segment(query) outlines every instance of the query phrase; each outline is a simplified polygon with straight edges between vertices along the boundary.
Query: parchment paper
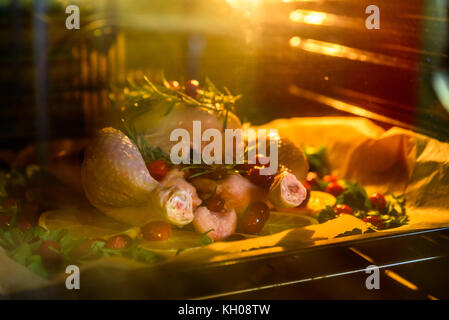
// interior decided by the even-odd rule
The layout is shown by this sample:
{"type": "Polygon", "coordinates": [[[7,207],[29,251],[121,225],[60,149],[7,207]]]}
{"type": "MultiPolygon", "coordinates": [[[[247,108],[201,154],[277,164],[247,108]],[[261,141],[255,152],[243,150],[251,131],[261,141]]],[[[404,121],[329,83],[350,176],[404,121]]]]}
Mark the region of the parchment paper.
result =
{"type": "MultiPolygon", "coordinates": [[[[392,192],[398,194],[404,193],[406,197],[406,209],[409,216],[409,223],[398,228],[362,235],[362,237],[374,237],[385,234],[449,226],[449,144],[410,131],[395,127],[387,131],[366,119],[351,117],[321,117],[319,118],[304,118],[278,119],[261,127],[276,129],[299,146],[326,146],[326,153],[332,168],[332,173],[341,178],[356,181],[365,186],[368,192],[392,192]]],[[[331,239],[339,234],[357,228],[366,231],[366,224],[355,217],[345,215],[322,224],[287,230],[272,235],[231,242],[219,242],[206,246],[183,251],[178,255],[167,260],[164,264],[214,262],[231,258],[238,258],[243,252],[247,256],[251,254],[251,250],[259,248],[254,254],[268,253],[284,250],[289,247],[305,247],[347,241],[346,237],[331,239]]],[[[43,279],[12,260],[0,248],[0,293],[3,294],[41,287],[54,283],[64,284],[63,275],[51,281],[43,279]]],[[[127,262],[119,259],[106,259],[84,265],[82,269],[94,268],[99,265],[112,264],[118,268],[136,268],[149,266],[131,261],[127,262]]]]}

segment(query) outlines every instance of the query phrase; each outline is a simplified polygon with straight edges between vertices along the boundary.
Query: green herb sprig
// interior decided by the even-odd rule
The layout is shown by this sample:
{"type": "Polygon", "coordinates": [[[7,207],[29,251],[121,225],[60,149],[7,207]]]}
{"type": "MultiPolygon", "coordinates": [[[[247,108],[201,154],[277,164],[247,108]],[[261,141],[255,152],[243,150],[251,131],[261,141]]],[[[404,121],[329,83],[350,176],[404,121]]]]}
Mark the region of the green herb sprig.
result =
{"type": "Polygon", "coordinates": [[[123,131],[136,145],[143,158],[146,163],[156,160],[164,160],[168,164],[170,164],[170,156],[163,151],[160,147],[154,148],[149,145],[144,138],[143,134],[139,135],[136,133],[136,129],[132,126],[125,122],[123,124],[123,131]]]}
{"type": "Polygon", "coordinates": [[[211,232],[215,230],[213,229],[211,229],[201,234],[200,239],[200,243],[203,245],[205,245],[212,244],[214,241],[207,235],[211,232]]]}
{"type": "Polygon", "coordinates": [[[125,112],[124,119],[130,117],[130,114],[139,114],[149,111],[157,103],[163,101],[167,102],[168,107],[165,115],[169,114],[177,104],[182,104],[189,107],[200,108],[214,112],[223,122],[223,130],[226,129],[230,112],[234,112],[236,101],[241,98],[241,95],[232,95],[228,89],[224,87],[224,92],[218,89],[208,77],[204,80],[205,85],[198,89],[195,97],[190,96],[183,91],[182,88],[176,89],[172,87],[163,74],[161,76],[162,82],[158,83],[151,81],[148,76],[143,76],[143,79],[136,80],[130,77],[128,77],[126,86],[120,90],[115,90],[120,93],[110,95],[111,100],[125,112]]]}

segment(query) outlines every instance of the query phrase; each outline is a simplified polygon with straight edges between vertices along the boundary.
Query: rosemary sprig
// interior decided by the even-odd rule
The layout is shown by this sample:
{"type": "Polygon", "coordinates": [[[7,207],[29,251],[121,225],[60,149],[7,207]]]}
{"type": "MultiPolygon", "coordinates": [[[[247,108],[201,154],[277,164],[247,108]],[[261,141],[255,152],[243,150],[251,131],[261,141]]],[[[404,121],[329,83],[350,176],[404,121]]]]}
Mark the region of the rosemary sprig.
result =
{"type": "Polygon", "coordinates": [[[161,77],[162,83],[152,82],[148,76],[143,76],[143,79],[136,81],[130,77],[126,80],[128,84],[119,93],[110,95],[111,98],[120,108],[125,113],[124,118],[129,119],[133,114],[146,112],[151,109],[154,104],[163,101],[167,102],[168,107],[165,115],[169,114],[177,104],[182,104],[191,107],[200,108],[214,112],[218,118],[223,119],[223,130],[227,128],[229,113],[235,111],[235,103],[242,95],[233,96],[227,88],[224,88],[224,92],[220,91],[209,78],[206,78],[204,87],[199,88],[195,97],[189,96],[180,89],[173,89],[162,73],[161,77]]]}
{"type": "Polygon", "coordinates": [[[145,140],[143,135],[138,135],[135,128],[124,121],[123,126],[123,132],[135,143],[139,150],[145,162],[150,162],[156,160],[164,160],[167,164],[171,164],[169,155],[164,152],[160,147],[155,148],[150,146],[145,140]]]}
{"type": "Polygon", "coordinates": [[[187,165],[182,167],[181,170],[189,170],[191,173],[187,179],[190,180],[194,178],[206,175],[211,178],[216,179],[220,179],[230,174],[236,174],[242,171],[238,169],[236,164],[208,164],[202,163],[200,164],[193,164],[187,165]]]}
{"type": "MultiPolygon", "coordinates": [[[[189,96],[182,89],[174,90],[163,74],[160,75],[161,81],[158,83],[151,81],[148,76],[143,76],[143,79],[135,80],[130,77],[127,79],[128,85],[122,89],[120,94],[111,97],[117,104],[124,113],[122,116],[124,126],[123,130],[138,147],[145,161],[152,161],[158,159],[163,160],[170,164],[169,156],[159,148],[154,148],[147,143],[141,134],[139,137],[136,131],[130,124],[133,116],[149,111],[156,103],[167,102],[167,109],[164,116],[169,114],[179,103],[194,108],[200,108],[214,112],[218,118],[222,119],[223,123],[223,130],[227,128],[229,115],[235,108],[235,103],[241,96],[233,96],[226,87],[223,91],[219,90],[209,78],[205,78],[203,87],[198,88],[195,97],[189,96]]],[[[190,169],[191,173],[189,179],[200,176],[209,175],[221,176],[226,174],[239,173],[235,165],[209,165],[202,163],[182,166],[182,170],[190,169]]]]}
{"type": "MultiPolygon", "coordinates": [[[[180,171],[188,170],[192,173],[186,179],[190,180],[194,178],[206,175],[215,179],[220,179],[229,174],[248,173],[244,170],[239,169],[237,164],[207,164],[203,162],[198,164],[181,165],[180,171]]],[[[170,156],[167,154],[159,147],[155,148],[149,145],[145,140],[143,135],[138,135],[135,128],[124,120],[122,130],[136,145],[143,158],[146,163],[156,160],[164,160],[170,167],[171,163],[170,156]]]]}

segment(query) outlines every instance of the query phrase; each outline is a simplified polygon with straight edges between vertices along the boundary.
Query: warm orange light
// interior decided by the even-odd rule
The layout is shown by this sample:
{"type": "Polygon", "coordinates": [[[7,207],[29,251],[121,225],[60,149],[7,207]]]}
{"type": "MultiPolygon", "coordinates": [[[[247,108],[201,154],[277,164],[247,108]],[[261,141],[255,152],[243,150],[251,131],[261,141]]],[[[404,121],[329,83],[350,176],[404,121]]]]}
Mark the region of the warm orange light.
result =
{"type": "Polygon", "coordinates": [[[315,2],[320,0],[282,0],[282,2],[286,3],[299,2],[315,2]]]}
{"type": "Polygon", "coordinates": [[[319,25],[323,24],[327,17],[327,14],[323,12],[304,10],[302,10],[298,9],[291,12],[289,16],[291,21],[295,22],[308,24],[319,25]]]}
{"type": "Polygon", "coordinates": [[[299,37],[295,36],[291,38],[290,38],[289,42],[290,46],[294,47],[298,47],[301,43],[301,39],[299,37]]]}
{"type": "Polygon", "coordinates": [[[398,274],[397,273],[390,270],[385,270],[385,274],[392,279],[406,287],[412,290],[417,291],[418,289],[418,287],[414,284],[409,281],[398,274]]]}
{"type": "MultiPolygon", "coordinates": [[[[171,86],[171,87],[176,88],[180,88],[180,85],[178,81],[172,81],[171,86]]],[[[192,84],[197,85],[199,85],[199,82],[195,80],[192,80],[192,84]],[[194,81],[196,82],[198,83],[194,83],[194,81]]]]}
{"type": "Polygon", "coordinates": [[[412,69],[413,65],[408,61],[395,57],[363,50],[334,43],[311,39],[305,39],[297,38],[299,39],[289,40],[291,46],[293,46],[299,49],[313,53],[347,59],[376,64],[397,67],[397,68],[412,69]]]}

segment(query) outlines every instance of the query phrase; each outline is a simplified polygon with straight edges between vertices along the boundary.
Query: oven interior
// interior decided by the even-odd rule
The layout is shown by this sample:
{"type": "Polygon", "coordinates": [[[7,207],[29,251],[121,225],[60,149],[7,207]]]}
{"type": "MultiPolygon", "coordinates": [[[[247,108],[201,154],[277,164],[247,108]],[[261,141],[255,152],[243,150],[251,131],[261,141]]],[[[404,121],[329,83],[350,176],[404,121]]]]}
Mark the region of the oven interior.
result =
{"type": "MultiPolygon", "coordinates": [[[[236,0],[72,1],[49,1],[1,1],[0,6],[0,23],[2,27],[0,131],[2,149],[16,151],[28,144],[59,138],[86,138],[108,121],[112,104],[109,93],[130,79],[164,72],[166,79],[202,79],[209,76],[216,85],[242,95],[235,112],[244,120],[259,125],[277,118],[353,115],[367,118],[386,128],[396,125],[449,142],[449,7],[445,1],[431,0],[395,1],[377,0],[380,11],[380,29],[368,30],[365,25],[367,1],[350,0],[236,0]],[[74,3],[80,8],[80,29],[67,30],[65,7],[74,3]]],[[[96,270],[84,275],[92,279],[90,288],[82,293],[71,293],[54,288],[20,294],[16,297],[56,297],[81,298],[104,297],[105,292],[113,298],[264,298],[268,295],[272,298],[447,298],[447,277],[441,271],[447,269],[448,230],[430,230],[425,232],[362,240],[355,238],[339,245],[272,253],[262,250],[256,255],[244,255],[206,266],[187,266],[184,270],[160,269],[150,274],[143,272],[131,275],[112,270],[96,270]],[[379,293],[358,290],[356,285],[342,287],[341,283],[359,283],[365,276],[362,269],[372,261],[385,267],[382,276],[389,288],[379,293]],[[117,272],[113,282],[102,275],[117,272]],[[162,284],[157,278],[162,274],[170,282],[162,284]],[[120,292],[107,288],[125,284],[120,292]],[[134,285],[142,280],[152,286],[134,285]]]]}

